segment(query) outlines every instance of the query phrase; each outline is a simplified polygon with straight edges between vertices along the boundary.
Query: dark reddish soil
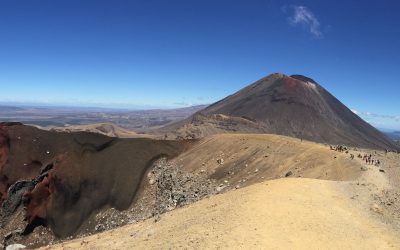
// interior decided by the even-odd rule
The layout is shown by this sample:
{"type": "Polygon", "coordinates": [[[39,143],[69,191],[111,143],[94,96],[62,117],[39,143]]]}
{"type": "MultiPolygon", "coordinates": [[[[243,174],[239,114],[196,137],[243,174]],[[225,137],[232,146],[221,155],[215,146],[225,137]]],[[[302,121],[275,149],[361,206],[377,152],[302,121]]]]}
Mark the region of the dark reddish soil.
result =
{"type": "Polygon", "coordinates": [[[139,187],[143,175],[153,162],[163,156],[174,157],[187,148],[188,142],[178,141],[159,141],[148,139],[124,139],[112,138],[97,134],[83,132],[77,133],[60,133],[40,130],[35,128],[18,124],[1,123],[0,128],[0,202],[1,206],[0,221],[1,226],[0,233],[5,234],[7,229],[12,229],[14,225],[24,225],[21,234],[28,234],[40,225],[48,226],[56,236],[63,237],[73,234],[93,211],[106,207],[112,207],[120,210],[127,209],[131,204],[139,187]],[[12,215],[21,212],[20,206],[25,207],[24,218],[25,222],[15,221],[19,216],[12,215]]]}

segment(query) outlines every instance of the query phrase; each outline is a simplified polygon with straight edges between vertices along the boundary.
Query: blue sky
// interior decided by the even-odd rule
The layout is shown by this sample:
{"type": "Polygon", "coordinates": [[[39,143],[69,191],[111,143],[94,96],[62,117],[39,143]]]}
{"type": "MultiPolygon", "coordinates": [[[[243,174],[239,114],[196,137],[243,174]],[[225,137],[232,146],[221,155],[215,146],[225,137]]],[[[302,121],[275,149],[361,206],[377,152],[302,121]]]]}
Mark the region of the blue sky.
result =
{"type": "Polygon", "coordinates": [[[398,79],[400,68],[400,17],[398,13],[400,2],[392,0],[370,1],[333,1],[199,0],[138,1],[104,0],[0,0],[0,101],[11,103],[33,103],[53,105],[72,105],[132,108],[155,107],[175,107],[214,102],[271,73],[302,74],[313,78],[366,120],[380,127],[400,129],[400,87],[398,79]]]}

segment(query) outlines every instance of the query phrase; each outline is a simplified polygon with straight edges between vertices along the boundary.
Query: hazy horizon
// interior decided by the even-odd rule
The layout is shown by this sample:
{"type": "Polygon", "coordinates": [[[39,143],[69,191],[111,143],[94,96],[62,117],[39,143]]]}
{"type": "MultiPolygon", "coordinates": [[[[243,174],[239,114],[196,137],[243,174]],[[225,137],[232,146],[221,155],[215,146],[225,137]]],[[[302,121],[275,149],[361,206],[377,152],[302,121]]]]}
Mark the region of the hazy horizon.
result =
{"type": "MultiPolygon", "coordinates": [[[[143,107],[139,106],[135,106],[122,108],[123,107],[97,106],[83,106],[75,105],[77,106],[59,105],[55,105],[57,104],[52,105],[41,103],[43,104],[33,103],[8,103],[0,102],[0,108],[3,107],[41,108],[48,109],[56,109],[54,110],[60,109],[81,111],[84,112],[84,111],[101,112],[103,111],[116,112],[143,111],[148,110],[167,110],[183,108],[187,108],[199,106],[206,106],[211,104],[201,104],[179,107],[167,107],[147,106],[143,107]]],[[[359,113],[355,111],[354,112],[362,118],[376,128],[384,132],[395,132],[400,131],[400,127],[393,126],[395,127],[387,127],[374,124],[374,120],[372,118],[372,123],[370,118],[376,117],[381,118],[389,117],[388,119],[392,118],[387,115],[383,115],[359,113]]]]}

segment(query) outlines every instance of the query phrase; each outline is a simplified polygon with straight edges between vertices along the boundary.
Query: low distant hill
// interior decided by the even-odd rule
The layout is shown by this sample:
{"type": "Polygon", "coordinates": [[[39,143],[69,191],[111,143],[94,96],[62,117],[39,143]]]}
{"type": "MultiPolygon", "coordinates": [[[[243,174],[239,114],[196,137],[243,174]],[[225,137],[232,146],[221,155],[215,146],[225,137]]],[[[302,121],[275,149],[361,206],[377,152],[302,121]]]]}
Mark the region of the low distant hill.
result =
{"type": "Polygon", "coordinates": [[[390,138],[394,141],[395,141],[396,144],[400,146],[400,131],[396,131],[392,132],[383,132],[387,135],[386,136],[390,138]]]}
{"type": "Polygon", "coordinates": [[[24,109],[19,107],[9,106],[0,106],[0,112],[3,113],[10,112],[14,112],[23,111],[24,109]]]}
{"type": "Polygon", "coordinates": [[[0,122],[9,122],[7,121],[20,122],[26,124],[44,127],[58,127],[82,125],[105,123],[113,123],[120,127],[137,131],[143,131],[150,128],[154,129],[186,118],[198,111],[206,107],[205,105],[198,105],[189,107],[170,109],[131,110],[112,109],[92,108],[66,107],[24,107],[0,106],[0,122]]]}
{"type": "Polygon", "coordinates": [[[269,133],[290,136],[322,143],[341,144],[371,148],[389,149],[398,148],[394,143],[379,131],[355,114],[315,81],[307,77],[299,75],[289,76],[277,73],[268,76],[217,102],[201,110],[187,119],[165,127],[157,131],[167,136],[174,136],[186,138],[196,138],[218,133],[269,133]]]}
{"type": "Polygon", "coordinates": [[[130,130],[119,127],[111,123],[95,123],[97,124],[81,125],[77,125],[61,127],[53,127],[49,129],[50,131],[63,132],[73,133],[76,132],[87,132],[96,133],[108,136],[110,137],[129,138],[148,137],[147,135],[143,134],[143,135],[135,133],[134,131],[130,131],[130,130]]]}

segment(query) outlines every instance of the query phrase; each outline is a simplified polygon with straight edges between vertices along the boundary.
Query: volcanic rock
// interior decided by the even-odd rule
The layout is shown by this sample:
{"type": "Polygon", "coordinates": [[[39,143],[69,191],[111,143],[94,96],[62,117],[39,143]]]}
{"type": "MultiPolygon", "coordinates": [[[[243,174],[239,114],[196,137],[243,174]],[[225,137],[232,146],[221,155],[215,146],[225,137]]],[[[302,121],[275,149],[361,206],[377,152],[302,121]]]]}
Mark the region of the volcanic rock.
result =
{"type": "Polygon", "coordinates": [[[293,174],[292,171],[288,171],[285,175],[285,177],[288,177],[292,175],[293,174]]]}
{"type": "Polygon", "coordinates": [[[13,245],[8,245],[6,248],[6,250],[15,250],[24,249],[27,247],[21,244],[11,244],[13,245]]]}
{"type": "Polygon", "coordinates": [[[315,81],[307,77],[299,75],[289,76],[277,73],[268,76],[221,100],[196,113],[186,120],[164,127],[159,131],[174,133],[184,138],[188,135],[198,137],[219,133],[269,133],[290,136],[317,142],[338,145],[345,144],[351,146],[382,149],[397,149],[398,147],[389,139],[354,113],[315,81]]]}
{"type": "Polygon", "coordinates": [[[93,211],[109,206],[121,210],[128,208],[131,204],[144,174],[154,161],[163,156],[172,157],[183,151],[187,145],[187,142],[167,141],[157,141],[143,138],[133,139],[125,139],[111,138],[103,135],[85,132],[73,133],[62,133],[40,130],[36,128],[17,124],[8,124],[0,127],[0,199],[1,211],[0,225],[7,224],[8,216],[22,204],[26,209],[26,220],[28,225],[23,234],[31,232],[36,226],[41,225],[49,226],[56,236],[68,236],[74,233],[86,218],[90,216],[93,211]]]}

